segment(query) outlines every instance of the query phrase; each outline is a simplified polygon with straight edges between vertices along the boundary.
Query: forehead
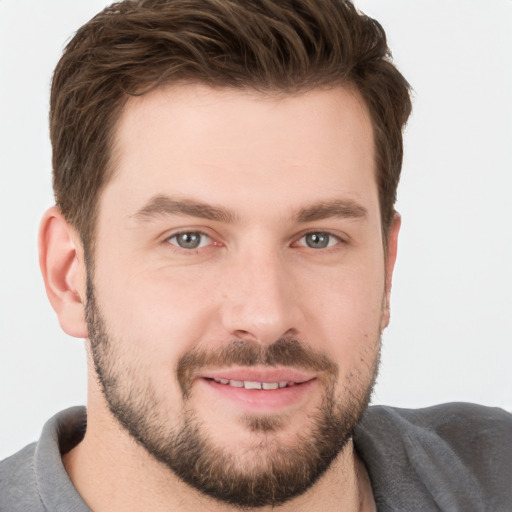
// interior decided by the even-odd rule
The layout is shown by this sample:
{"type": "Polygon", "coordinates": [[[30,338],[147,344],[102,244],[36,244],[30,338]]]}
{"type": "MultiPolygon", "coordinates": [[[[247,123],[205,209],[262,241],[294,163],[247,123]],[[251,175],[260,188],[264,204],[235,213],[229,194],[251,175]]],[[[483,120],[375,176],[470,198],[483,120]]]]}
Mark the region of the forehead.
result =
{"type": "Polygon", "coordinates": [[[378,203],[374,172],[374,155],[372,127],[365,104],[356,91],[347,88],[319,89],[292,95],[263,93],[229,89],[215,89],[200,85],[186,85],[158,89],[140,98],[130,98],[120,118],[115,136],[114,160],[116,171],[104,194],[108,196],[110,187],[123,197],[124,204],[136,209],[144,199],[156,194],[183,195],[203,201],[231,205],[235,208],[257,203],[266,211],[300,207],[301,203],[343,197],[378,203]]]}

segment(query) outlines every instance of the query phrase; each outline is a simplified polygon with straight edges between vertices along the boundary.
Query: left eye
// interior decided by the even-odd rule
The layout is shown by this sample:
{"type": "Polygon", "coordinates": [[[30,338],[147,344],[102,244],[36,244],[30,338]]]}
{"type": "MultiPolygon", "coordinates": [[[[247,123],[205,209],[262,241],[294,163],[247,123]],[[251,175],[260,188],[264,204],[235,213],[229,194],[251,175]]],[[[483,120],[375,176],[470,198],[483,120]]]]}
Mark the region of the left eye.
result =
{"type": "Polygon", "coordinates": [[[339,238],[329,233],[323,232],[312,232],[303,236],[299,241],[298,245],[305,246],[314,249],[322,249],[332,247],[340,242],[339,238]]]}
{"type": "Polygon", "coordinates": [[[207,246],[211,241],[210,237],[205,234],[201,232],[181,232],[183,233],[178,233],[170,237],[168,240],[170,243],[184,249],[196,249],[207,246]]]}

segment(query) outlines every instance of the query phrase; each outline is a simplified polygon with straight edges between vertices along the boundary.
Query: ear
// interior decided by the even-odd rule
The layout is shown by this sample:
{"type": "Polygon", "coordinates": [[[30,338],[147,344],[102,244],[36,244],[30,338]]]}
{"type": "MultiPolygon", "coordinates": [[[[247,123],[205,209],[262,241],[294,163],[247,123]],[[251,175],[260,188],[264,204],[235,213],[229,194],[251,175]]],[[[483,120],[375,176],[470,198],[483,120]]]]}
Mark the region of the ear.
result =
{"type": "Polygon", "coordinates": [[[392,283],[393,273],[397,255],[398,237],[401,225],[401,217],[396,211],[387,234],[387,248],[385,264],[385,289],[381,330],[388,326],[390,319],[390,299],[392,283]]]}
{"type": "Polygon", "coordinates": [[[87,338],[87,328],[85,320],[86,274],[82,244],[74,228],[67,223],[59,209],[55,206],[49,209],[44,215],[41,222],[39,234],[39,261],[45,285],[47,295],[53,308],[57,314],[62,329],[71,336],[81,338],[87,338]]]}

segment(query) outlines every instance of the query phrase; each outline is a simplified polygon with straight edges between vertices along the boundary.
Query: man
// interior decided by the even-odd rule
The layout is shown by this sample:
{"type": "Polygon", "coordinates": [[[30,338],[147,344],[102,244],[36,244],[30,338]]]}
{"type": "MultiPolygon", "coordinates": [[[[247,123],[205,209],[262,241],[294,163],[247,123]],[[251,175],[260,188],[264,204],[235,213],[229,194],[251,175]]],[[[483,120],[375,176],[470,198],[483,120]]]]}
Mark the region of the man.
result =
{"type": "Polygon", "coordinates": [[[510,456],[512,420],[506,412],[453,404],[421,411],[367,408],[378,367],[381,333],[389,321],[389,298],[400,220],[393,207],[402,159],[401,131],[410,113],[409,86],[390,61],[384,34],[379,24],[357,13],[349,2],[329,0],[288,1],[145,0],[115,4],[79,30],[56,69],[50,103],[56,206],[46,213],[41,224],[40,259],[48,296],[66,333],[88,339],[89,379],[88,407],[65,411],[47,424],[39,442],[1,463],[1,510],[232,510],[242,508],[295,510],[506,510],[511,501],[510,456]]]}

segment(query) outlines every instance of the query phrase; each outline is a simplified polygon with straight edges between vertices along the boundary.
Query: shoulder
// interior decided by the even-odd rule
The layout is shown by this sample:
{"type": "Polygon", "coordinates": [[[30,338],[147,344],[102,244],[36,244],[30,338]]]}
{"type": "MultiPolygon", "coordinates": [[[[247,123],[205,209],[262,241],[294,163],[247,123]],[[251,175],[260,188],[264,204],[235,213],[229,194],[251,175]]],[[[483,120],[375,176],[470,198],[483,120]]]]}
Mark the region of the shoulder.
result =
{"type": "Polygon", "coordinates": [[[73,485],[64,467],[61,454],[66,452],[79,442],[82,438],[85,430],[86,418],[86,410],[82,407],[74,407],[58,413],[45,424],[38,442],[30,445],[0,463],[0,512],[37,512],[60,511],[91,512],[73,485]]]}
{"type": "Polygon", "coordinates": [[[408,409],[385,406],[373,406],[368,408],[363,420],[363,425],[371,429],[381,426],[387,426],[390,432],[415,431],[419,432],[426,431],[436,432],[440,437],[457,441],[461,435],[466,442],[470,440],[481,440],[498,441],[499,437],[503,436],[510,439],[512,435],[512,415],[500,408],[483,406],[469,403],[448,403],[420,409],[408,409]]]}
{"type": "Polygon", "coordinates": [[[405,409],[383,406],[374,406],[369,408],[362,422],[362,428],[378,442],[396,447],[397,443],[423,451],[433,450],[453,453],[462,461],[475,468],[495,467],[501,463],[510,469],[512,462],[512,414],[501,409],[466,403],[449,403],[421,409],[405,409]]]}
{"type": "Polygon", "coordinates": [[[507,451],[510,457],[512,453],[512,415],[500,408],[488,407],[466,403],[450,403],[419,409],[406,409],[383,406],[374,406],[369,408],[363,420],[363,426],[375,435],[385,437],[404,437],[421,439],[427,445],[431,442],[436,444],[445,443],[463,457],[484,455],[485,451],[493,453],[507,451]]]}
{"type": "Polygon", "coordinates": [[[501,409],[463,403],[451,403],[420,409],[405,409],[383,406],[373,406],[368,409],[354,437],[356,448],[364,461],[371,476],[386,494],[391,487],[396,495],[400,494],[419,495],[424,488],[427,494],[435,497],[436,503],[467,503],[471,510],[480,510],[476,504],[481,503],[484,511],[491,503],[496,504],[494,510],[505,510],[503,503],[512,503],[512,415],[501,409]]]}
{"type": "Polygon", "coordinates": [[[34,457],[36,448],[36,444],[34,443],[27,446],[15,454],[0,462],[0,510],[8,512],[13,511],[26,511],[28,510],[36,512],[45,510],[38,495],[34,463],[34,457]]]}

